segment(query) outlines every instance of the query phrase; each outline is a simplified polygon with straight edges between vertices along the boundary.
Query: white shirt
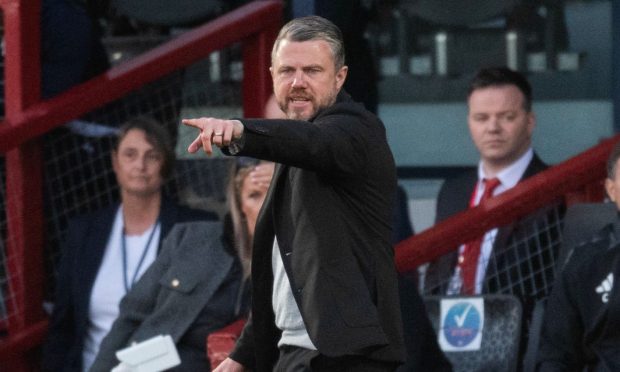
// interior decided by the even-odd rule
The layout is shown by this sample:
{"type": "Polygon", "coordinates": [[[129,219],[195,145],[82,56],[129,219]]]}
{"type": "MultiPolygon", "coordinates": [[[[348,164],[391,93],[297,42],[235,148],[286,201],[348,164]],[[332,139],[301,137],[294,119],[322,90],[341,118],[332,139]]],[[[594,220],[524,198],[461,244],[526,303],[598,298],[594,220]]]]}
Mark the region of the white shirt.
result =
{"type": "MultiPolygon", "coordinates": [[[[493,196],[500,194],[514,187],[521,179],[533,157],[533,151],[530,147],[519,159],[512,164],[501,171],[495,176],[500,180],[501,184],[497,186],[493,192],[493,196]]],[[[475,282],[475,294],[481,294],[488,263],[491,255],[494,242],[498,229],[496,228],[486,232],[481,245],[481,252],[478,259],[475,282]]],[[[477,187],[475,195],[474,205],[477,206],[484,192],[484,184],[483,179],[492,177],[486,177],[481,160],[478,166],[478,178],[477,187]]],[[[464,244],[459,247],[459,255],[463,254],[464,244]]],[[[458,294],[449,288],[447,294],[452,295],[458,294]]],[[[461,280],[453,276],[452,281],[461,280]]],[[[454,275],[461,275],[456,271],[454,275]]]]}
{"type": "Polygon", "coordinates": [[[272,298],[272,304],[275,317],[275,325],[282,331],[282,335],[277,346],[285,345],[296,346],[311,350],[317,350],[310,338],[308,334],[300,312],[294,297],[288,277],[285,270],[277,240],[275,238],[272,250],[272,267],[274,279],[272,298]]]}
{"type": "MultiPolygon", "coordinates": [[[[123,273],[122,241],[123,227],[122,205],[117,211],[111,232],[98,273],[91,292],[88,317],[89,322],[83,352],[83,371],[88,371],[92,364],[99,350],[99,345],[108,332],[119,313],[119,303],[126,292],[123,273]]],[[[156,258],[160,235],[160,224],[154,224],[142,234],[126,236],[127,266],[127,280],[131,282],[148,240],[153,231],[153,236],[143,261],[136,275],[136,282],[156,258]]]]}

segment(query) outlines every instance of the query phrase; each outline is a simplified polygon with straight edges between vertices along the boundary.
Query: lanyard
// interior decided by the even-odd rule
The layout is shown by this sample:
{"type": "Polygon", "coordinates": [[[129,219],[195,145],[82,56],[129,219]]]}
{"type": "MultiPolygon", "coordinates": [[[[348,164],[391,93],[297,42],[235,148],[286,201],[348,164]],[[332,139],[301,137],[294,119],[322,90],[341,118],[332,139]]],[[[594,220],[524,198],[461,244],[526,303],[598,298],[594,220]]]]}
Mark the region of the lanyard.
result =
{"type": "Polygon", "coordinates": [[[150,247],[152,239],[157,228],[159,224],[159,218],[153,227],[146,244],[144,248],[137,266],[132,277],[131,282],[128,282],[127,273],[127,257],[126,238],[124,226],[121,235],[122,260],[123,266],[123,282],[127,293],[135,282],[141,267],[144,262],[147,253],[150,247]]]}

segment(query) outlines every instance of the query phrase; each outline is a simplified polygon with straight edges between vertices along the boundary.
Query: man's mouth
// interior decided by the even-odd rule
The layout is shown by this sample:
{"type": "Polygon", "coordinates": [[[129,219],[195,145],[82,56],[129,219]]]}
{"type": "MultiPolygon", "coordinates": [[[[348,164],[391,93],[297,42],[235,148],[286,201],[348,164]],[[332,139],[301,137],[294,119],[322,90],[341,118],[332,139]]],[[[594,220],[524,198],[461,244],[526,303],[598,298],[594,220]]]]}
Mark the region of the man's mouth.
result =
{"type": "Polygon", "coordinates": [[[503,145],[504,141],[502,140],[497,139],[495,140],[489,140],[484,143],[488,146],[498,146],[503,145]]]}

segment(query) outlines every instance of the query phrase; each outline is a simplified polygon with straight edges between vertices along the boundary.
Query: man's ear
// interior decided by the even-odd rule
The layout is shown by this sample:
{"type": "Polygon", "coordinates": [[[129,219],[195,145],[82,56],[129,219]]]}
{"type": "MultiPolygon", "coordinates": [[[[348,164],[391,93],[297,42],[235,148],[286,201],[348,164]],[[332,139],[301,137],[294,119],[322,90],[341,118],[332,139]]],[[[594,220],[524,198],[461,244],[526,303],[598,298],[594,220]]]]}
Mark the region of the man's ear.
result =
{"type": "Polygon", "coordinates": [[[608,178],[606,178],[605,181],[605,188],[608,196],[611,201],[616,202],[615,197],[615,189],[616,187],[614,181],[608,178]]]}
{"type": "Polygon", "coordinates": [[[336,85],[338,90],[340,90],[345,82],[348,71],[348,66],[342,66],[338,72],[336,74],[336,85]]]}
{"type": "Polygon", "coordinates": [[[536,115],[533,113],[535,112],[528,112],[528,129],[530,137],[531,137],[533,133],[536,126],[536,115]]]}

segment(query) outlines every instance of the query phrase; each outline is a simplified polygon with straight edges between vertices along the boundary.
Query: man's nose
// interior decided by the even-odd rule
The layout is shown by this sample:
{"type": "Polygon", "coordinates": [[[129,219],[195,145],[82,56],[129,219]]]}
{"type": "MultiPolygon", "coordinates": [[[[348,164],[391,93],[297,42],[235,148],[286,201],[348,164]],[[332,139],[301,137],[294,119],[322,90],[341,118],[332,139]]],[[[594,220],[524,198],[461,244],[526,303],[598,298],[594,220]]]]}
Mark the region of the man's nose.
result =
{"type": "Polygon", "coordinates": [[[500,130],[500,118],[494,117],[495,118],[491,118],[488,123],[487,130],[493,132],[500,130]]]}
{"type": "Polygon", "coordinates": [[[303,75],[303,71],[298,71],[294,76],[292,84],[293,87],[301,87],[305,86],[305,79],[303,75]]]}

